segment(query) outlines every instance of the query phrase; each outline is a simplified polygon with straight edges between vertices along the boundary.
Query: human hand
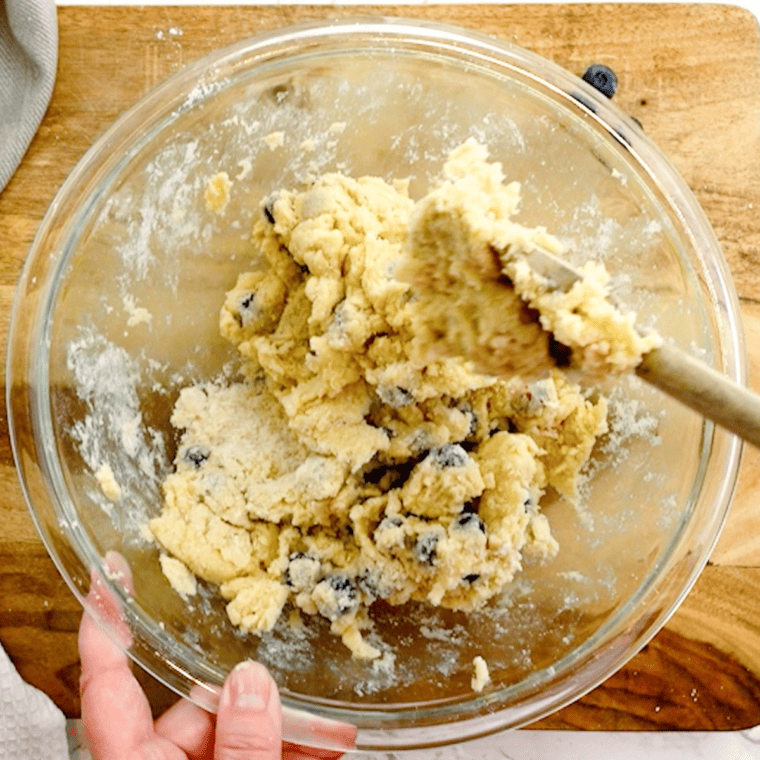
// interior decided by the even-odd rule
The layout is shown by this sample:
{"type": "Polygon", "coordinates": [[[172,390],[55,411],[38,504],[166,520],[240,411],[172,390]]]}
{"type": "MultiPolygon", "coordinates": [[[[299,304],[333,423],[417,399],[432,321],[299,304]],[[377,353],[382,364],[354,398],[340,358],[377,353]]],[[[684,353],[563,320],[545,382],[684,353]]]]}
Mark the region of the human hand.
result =
{"type": "MultiPolygon", "coordinates": [[[[214,715],[186,700],[181,700],[154,722],[147,698],[131,671],[128,659],[121,648],[104,633],[90,615],[84,613],[79,632],[79,649],[82,671],[80,687],[82,723],[87,743],[93,760],[262,760],[316,758],[331,760],[340,757],[340,752],[310,748],[281,742],[282,718],[278,689],[264,666],[253,662],[240,663],[228,676],[221,691],[218,712],[214,715]]],[[[97,573],[93,573],[88,602],[107,621],[123,647],[128,647],[131,639],[118,601],[97,573]]],[[[109,554],[106,559],[111,571],[117,575],[127,590],[132,591],[131,574],[125,561],[119,555],[109,554]]]]}

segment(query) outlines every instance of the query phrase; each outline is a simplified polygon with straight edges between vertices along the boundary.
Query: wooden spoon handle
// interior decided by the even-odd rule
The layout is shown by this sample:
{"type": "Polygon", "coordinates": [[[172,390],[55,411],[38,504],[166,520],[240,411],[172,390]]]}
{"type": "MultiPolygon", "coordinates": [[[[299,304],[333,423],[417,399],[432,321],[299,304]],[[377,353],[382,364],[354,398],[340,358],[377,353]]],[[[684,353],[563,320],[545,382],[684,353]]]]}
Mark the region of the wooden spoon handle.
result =
{"type": "Polygon", "coordinates": [[[663,345],[645,355],[636,370],[638,376],[707,418],[755,446],[760,447],[760,396],[735,383],[719,372],[697,360],[682,350],[669,345],[663,345]]]}
{"type": "MultiPolygon", "coordinates": [[[[669,345],[663,345],[646,354],[635,370],[638,376],[707,418],[755,446],[760,447],[760,396],[733,382],[725,376],[679,349],[669,345]]],[[[554,254],[541,248],[535,248],[524,255],[533,270],[547,279],[553,287],[564,292],[582,277],[579,271],[554,254]]]]}

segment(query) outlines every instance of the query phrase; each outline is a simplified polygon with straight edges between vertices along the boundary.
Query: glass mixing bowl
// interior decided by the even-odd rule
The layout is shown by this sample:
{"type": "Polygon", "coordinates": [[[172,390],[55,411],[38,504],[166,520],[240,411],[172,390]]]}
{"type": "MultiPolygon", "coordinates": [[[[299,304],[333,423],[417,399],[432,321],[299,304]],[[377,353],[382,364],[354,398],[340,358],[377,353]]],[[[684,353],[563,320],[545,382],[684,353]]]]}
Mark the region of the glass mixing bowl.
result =
{"type": "Polygon", "coordinates": [[[249,233],[262,197],[326,171],[409,179],[413,197],[424,193],[450,149],[475,136],[524,188],[519,221],[545,226],[567,242],[573,256],[603,260],[612,274],[615,298],[638,311],[641,322],[741,383],[744,379],[744,352],[736,297],[716,238],[686,184],[635,123],[583,82],[555,65],[513,45],[448,26],[396,19],[362,18],[286,28],[225,48],[170,77],[120,118],[91,148],[62,187],[41,225],[25,267],[13,310],[8,363],[8,403],[14,451],[27,501],[46,546],[74,593],[84,603],[93,567],[104,573],[104,556],[114,549],[127,559],[135,576],[133,594],[105,579],[123,606],[131,637],[128,655],[179,694],[213,710],[217,686],[237,662],[250,656],[268,665],[277,681],[286,707],[355,724],[359,748],[423,747],[449,743],[532,722],[578,698],[618,669],[663,626],[698,577],[729,509],[741,448],[736,439],[632,377],[608,383],[614,426],[593,457],[585,493],[585,517],[557,499],[545,509],[561,548],[555,560],[525,567],[499,603],[470,616],[416,605],[375,611],[376,629],[397,654],[392,676],[358,661],[317,621],[297,636],[283,626],[264,636],[243,636],[231,626],[216,590],[206,584],[191,604],[184,603],[160,572],[158,547],[145,536],[145,524],[161,507],[161,480],[170,470],[177,439],[168,419],[179,390],[192,382],[219,377],[236,357],[218,332],[218,314],[224,295],[251,257],[249,233]],[[224,217],[207,211],[202,189],[218,170],[234,179],[224,217]],[[470,688],[473,655],[484,655],[492,680],[480,694],[470,688]],[[95,472],[107,463],[122,491],[119,501],[109,501],[95,472]]]}

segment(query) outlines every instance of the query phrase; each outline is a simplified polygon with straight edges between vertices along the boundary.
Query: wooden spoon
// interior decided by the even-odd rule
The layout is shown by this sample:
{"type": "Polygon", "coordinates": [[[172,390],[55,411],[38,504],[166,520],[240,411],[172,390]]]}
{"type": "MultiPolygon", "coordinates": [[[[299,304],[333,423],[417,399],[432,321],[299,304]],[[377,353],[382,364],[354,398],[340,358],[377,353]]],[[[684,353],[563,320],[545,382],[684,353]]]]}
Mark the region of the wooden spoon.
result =
{"type": "MultiPolygon", "coordinates": [[[[661,390],[703,416],[755,446],[760,448],[760,396],[732,381],[727,377],[673,345],[664,344],[644,355],[634,372],[642,379],[661,390]]],[[[581,274],[557,256],[543,249],[538,248],[524,255],[533,270],[545,277],[554,288],[565,291],[581,278],[581,274]]]]}

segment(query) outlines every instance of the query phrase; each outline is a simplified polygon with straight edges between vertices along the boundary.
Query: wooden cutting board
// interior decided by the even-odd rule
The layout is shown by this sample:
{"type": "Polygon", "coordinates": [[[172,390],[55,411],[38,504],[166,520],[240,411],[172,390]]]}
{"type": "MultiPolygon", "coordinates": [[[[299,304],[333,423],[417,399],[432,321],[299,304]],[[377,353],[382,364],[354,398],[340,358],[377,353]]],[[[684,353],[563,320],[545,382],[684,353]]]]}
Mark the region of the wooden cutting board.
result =
{"type": "MultiPolygon", "coordinates": [[[[602,62],[614,68],[621,84],[615,102],[638,120],[674,163],[698,197],[716,231],[735,276],[747,338],[753,387],[760,389],[760,37],[754,17],[737,7],[701,5],[497,5],[364,7],[360,8],[287,6],[247,7],[60,7],[60,72],[50,109],[22,165],[0,197],[0,343],[4,352],[10,307],[18,275],[38,224],[62,181],[92,142],[114,118],[170,73],[213,49],[264,30],[303,19],[363,12],[433,19],[458,24],[522,45],[580,75],[590,63],[602,62]]],[[[747,450],[732,511],[720,541],[700,579],[668,626],[620,672],[581,700],[535,725],[542,728],[617,729],[737,729],[760,725],[760,451],[747,450]]],[[[50,695],[70,718],[79,715],[76,633],[82,611],[51,563],[28,515],[15,474],[5,420],[3,416],[0,449],[0,641],[24,678],[50,695]]],[[[158,713],[175,698],[144,674],[139,674],[158,713]]]]}

